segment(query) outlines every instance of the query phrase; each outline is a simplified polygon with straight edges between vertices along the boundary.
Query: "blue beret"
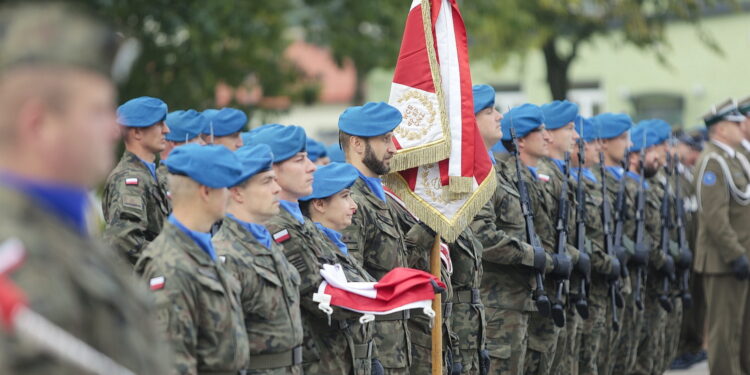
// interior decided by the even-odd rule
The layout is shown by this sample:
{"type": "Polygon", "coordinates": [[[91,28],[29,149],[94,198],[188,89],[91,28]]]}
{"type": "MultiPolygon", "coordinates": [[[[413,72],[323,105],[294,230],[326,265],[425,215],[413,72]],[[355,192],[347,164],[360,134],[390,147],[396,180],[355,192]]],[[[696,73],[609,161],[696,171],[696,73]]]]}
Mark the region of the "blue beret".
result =
{"type": "Polygon", "coordinates": [[[584,118],[579,115],[575,122],[575,127],[578,134],[586,143],[590,142],[595,141],[598,137],[599,132],[595,122],[590,118],[584,118]]]}
{"type": "Polygon", "coordinates": [[[359,176],[357,169],[349,163],[331,163],[330,164],[320,167],[313,173],[313,190],[312,194],[299,199],[304,201],[329,197],[339,192],[344,189],[351,187],[359,176]]]}
{"type": "Polygon", "coordinates": [[[575,121],[579,113],[578,105],[568,101],[553,101],[553,102],[540,106],[544,114],[546,129],[551,130],[558,129],[570,123],[575,121]]]}
{"type": "Polygon", "coordinates": [[[203,129],[203,134],[207,135],[211,134],[211,127],[213,127],[213,134],[217,137],[227,136],[240,131],[244,128],[248,121],[247,115],[243,111],[233,108],[223,108],[215,112],[210,110],[207,110],[202,113],[208,118],[210,126],[203,129]]]}
{"type": "Polygon", "coordinates": [[[170,173],[184,175],[188,177],[202,185],[212,188],[218,188],[231,187],[242,181],[243,173],[242,165],[236,155],[227,148],[221,145],[210,145],[202,146],[194,143],[190,143],[174,148],[164,162],[170,173]]]}
{"type": "Polygon", "coordinates": [[[166,118],[168,110],[167,104],[157,98],[144,96],[132,99],[119,106],[117,110],[117,121],[120,125],[128,127],[148,127],[162,121],[166,118]]]}
{"type": "Polygon", "coordinates": [[[217,113],[220,111],[217,109],[206,109],[201,113],[208,119],[209,119],[217,113]]]}
{"type": "Polygon", "coordinates": [[[287,126],[276,124],[267,124],[252,130],[249,134],[249,142],[245,145],[251,145],[264,144],[268,145],[273,153],[275,163],[282,162],[292,157],[298,153],[306,151],[307,138],[304,129],[298,126],[287,126]]]}
{"type": "Polygon", "coordinates": [[[498,142],[493,146],[491,147],[490,151],[494,153],[508,153],[507,149],[506,149],[502,143],[503,142],[498,142]]]}
{"type": "Polygon", "coordinates": [[[323,157],[327,157],[327,151],[325,147],[322,143],[318,142],[311,138],[307,138],[307,143],[306,147],[308,154],[309,159],[314,162],[323,157]]]}
{"type": "Polygon", "coordinates": [[[243,146],[234,152],[239,160],[242,167],[242,176],[238,184],[259,173],[271,169],[273,161],[273,154],[271,151],[270,147],[264,144],[259,144],[251,146],[243,146]]]}
{"type": "Polygon", "coordinates": [[[595,123],[598,133],[597,135],[599,139],[609,139],[617,137],[631,129],[633,124],[631,118],[626,114],[603,113],[592,118],[595,123]]]}
{"type": "Polygon", "coordinates": [[[168,114],[165,121],[170,130],[165,137],[168,141],[177,142],[185,142],[193,139],[199,136],[204,126],[207,126],[208,120],[202,114],[192,109],[187,110],[182,110],[174,111],[168,114]]]}
{"type": "Polygon", "coordinates": [[[642,124],[647,127],[654,131],[658,139],[658,144],[665,142],[671,138],[672,134],[672,130],[671,125],[665,121],[660,119],[651,119],[642,121],[638,124],[639,126],[642,124]]]}
{"type": "Polygon", "coordinates": [[[501,122],[501,126],[503,135],[502,139],[507,141],[511,140],[511,125],[515,128],[516,138],[523,138],[531,132],[544,124],[544,114],[540,107],[533,104],[524,104],[520,106],[515,107],[505,114],[501,122]]]}
{"type": "Polygon", "coordinates": [[[339,143],[337,142],[332,144],[326,148],[327,154],[331,162],[336,162],[345,163],[346,161],[345,155],[339,143]]]}
{"type": "Polygon", "coordinates": [[[484,109],[494,105],[495,103],[495,96],[496,94],[494,88],[485,84],[480,85],[475,85],[472,87],[474,104],[474,112],[475,114],[479,112],[484,109]]]}
{"type": "Polygon", "coordinates": [[[630,134],[632,145],[629,150],[632,152],[638,152],[643,149],[646,149],[661,143],[660,141],[660,137],[656,128],[650,125],[646,121],[642,121],[637,126],[633,127],[630,134]]]}
{"type": "Polygon", "coordinates": [[[370,137],[383,135],[392,131],[402,122],[402,115],[398,109],[384,102],[369,102],[361,106],[354,106],[348,108],[340,115],[338,125],[340,130],[347,134],[362,137],[370,137]]]}

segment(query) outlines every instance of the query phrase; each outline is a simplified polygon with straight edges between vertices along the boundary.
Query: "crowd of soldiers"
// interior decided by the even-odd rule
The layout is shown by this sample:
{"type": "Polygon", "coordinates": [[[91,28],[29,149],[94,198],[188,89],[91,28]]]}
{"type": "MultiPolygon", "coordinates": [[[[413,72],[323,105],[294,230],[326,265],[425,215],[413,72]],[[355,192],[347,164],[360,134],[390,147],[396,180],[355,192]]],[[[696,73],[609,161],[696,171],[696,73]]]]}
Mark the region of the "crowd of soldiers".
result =
{"type": "MultiPolygon", "coordinates": [[[[0,240],[18,239],[27,253],[21,265],[0,272],[24,292],[30,309],[136,374],[431,374],[431,319],[406,310],[363,321],[360,313],[341,308],[323,312],[316,301],[323,265],[339,265],[349,281],[375,282],[399,266],[428,271],[435,234],[380,182],[396,152],[392,131],[403,121],[399,110],[383,102],[350,107],[338,119],[339,145],[327,150],[296,125],[267,124],[246,132],[247,115],[236,108],[169,111],[165,101],[147,96],[128,100],[114,111],[115,89],[109,77],[112,60],[109,35],[98,23],[63,8],[46,9],[44,27],[31,21],[33,5],[1,18],[0,75],[0,240]],[[88,193],[106,174],[102,204],[106,227],[100,240],[91,234],[86,218],[88,193]],[[121,137],[126,149],[115,169],[109,172],[115,144],[121,137]]],[[[495,90],[486,84],[473,86],[475,121],[495,170],[497,186],[491,198],[448,249],[447,261],[442,262],[444,374],[662,374],[675,360],[692,363],[702,356],[704,315],[708,328],[708,359],[712,374],[750,373],[750,262],[750,233],[745,225],[750,217],[750,100],[718,104],[704,118],[706,133],[674,135],[669,123],[656,119],[634,123],[627,114],[606,113],[584,119],[575,103],[522,104],[502,114],[495,108],[495,90]]],[[[6,330],[0,331],[0,374],[77,374],[89,371],[12,333],[11,311],[0,310],[6,330]]]]}

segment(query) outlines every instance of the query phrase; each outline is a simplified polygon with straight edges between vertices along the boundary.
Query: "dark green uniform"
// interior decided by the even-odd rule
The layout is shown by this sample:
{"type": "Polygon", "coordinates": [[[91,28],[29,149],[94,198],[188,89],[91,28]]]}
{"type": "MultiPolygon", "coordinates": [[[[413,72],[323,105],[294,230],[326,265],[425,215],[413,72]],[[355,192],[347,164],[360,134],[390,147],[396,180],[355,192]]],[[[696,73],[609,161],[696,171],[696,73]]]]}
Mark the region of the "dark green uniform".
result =
{"type": "MultiPolygon", "coordinates": [[[[394,268],[407,266],[407,252],[404,235],[399,225],[398,211],[402,208],[388,196],[385,202],[377,197],[360,177],[351,188],[353,198],[357,204],[358,208],[352,219],[352,225],[342,232],[344,241],[348,247],[350,255],[359,262],[369,274],[378,279],[394,268]]],[[[376,317],[374,337],[379,354],[378,358],[384,366],[386,373],[399,374],[408,373],[411,362],[411,344],[407,321],[410,316],[408,310],[384,316],[376,317]]]]}
{"type": "Polygon", "coordinates": [[[299,288],[301,299],[302,320],[304,333],[303,356],[303,373],[310,374],[369,374],[372,354],[371,331],[371,323],[363,327],[358,321],[360,314],[337,308],[330,317],[320,310],[312,298],[323,280],[320,271],[323,264],[341,264],[349,281],[374,281],[351,259],[343,255],[307,217],[302,223],[284,208],[280,214],[273,218],[266,226],[278,243],[282,244],[286,258],[297,270],[301,279],[299,288]]]}
{"type": "Polygon", "coordinates": [[[239,298],[240,288],[239,282],[217,261],[213,260],[190,236],[171,223],[167,223],[158,237],[145,249],[136,265],[136,270],[151,286],[157,305],[156,320],[167,335],[175,356],[173,372],[178,374],[225,373],[237,372],[246,369],[249,365],[250,351],[243,313],[239,298]]]}
{"type": "Polygon", "coordinates": [[[143,249],[158,236],[165,220],[171,211],[171,206],[167,196],[166,189],[135,154],[126,150],[120,161],[108,177],[105,184],[102,201],[102,207],[105,220],[107,224],[104,235],[106,241],[132,264],[136,263],[143,249]]]}
{"type": "MultiPolygon", "coordinates": [[[[124,268],[114,260],[111,250],[75,231],[55,215],[44,210],[27,196],[4,187],[0,187],[0,203],[3,213],[0,217],[0,244],[11,237],[20,240],[26,252],[23,264],[9,274],[10,278],[26,295],[31,309],[123,366],[138,374],[164,374],[169,372],[170,358],[169,349],[153,320],[148,318],[154,314],[145,288],[140,287],[124,268]]],[[[58,359],[0,330],[0,372],[8,374],[81,374],[82,370],[58,359]]]]}
{"type": "Polygon", "coordinates": [[[285,259],[282,246],[272,241],[269,249],[256,240],[254,236],[237,221],[231,218],[225,218],[221,228],[212,240],[217,254],[230,272],[240,283],[241,289],[240,298],[244,314],[250,347],[250,373],[269,375],[301,375],[303,333],[299,293],[300,277],[298,271],[285,259]]]}

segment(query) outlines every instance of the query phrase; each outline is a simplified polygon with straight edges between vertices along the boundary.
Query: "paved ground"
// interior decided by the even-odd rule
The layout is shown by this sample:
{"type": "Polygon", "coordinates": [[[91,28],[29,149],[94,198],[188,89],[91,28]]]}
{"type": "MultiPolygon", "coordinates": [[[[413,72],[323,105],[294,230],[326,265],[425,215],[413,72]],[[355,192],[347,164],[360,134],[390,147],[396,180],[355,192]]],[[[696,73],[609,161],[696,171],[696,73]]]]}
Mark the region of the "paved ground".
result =
{"type": "Polygon", "coordinates": [[[708,368],[707,361],[703,361],[705,362],[700,363],[687,370],[677,371],[669,371],[665,374],[672,375],[708,375],[709,373],[708,368]]]}

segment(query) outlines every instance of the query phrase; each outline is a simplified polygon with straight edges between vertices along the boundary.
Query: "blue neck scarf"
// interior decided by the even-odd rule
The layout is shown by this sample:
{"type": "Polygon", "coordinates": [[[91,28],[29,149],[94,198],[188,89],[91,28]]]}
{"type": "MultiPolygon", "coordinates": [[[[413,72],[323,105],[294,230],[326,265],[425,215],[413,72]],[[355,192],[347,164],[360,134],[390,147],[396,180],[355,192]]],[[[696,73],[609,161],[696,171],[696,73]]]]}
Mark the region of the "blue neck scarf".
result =
{"type": "Polygon", "coordinates": [[[292,216],[300,222],[300,224],[304,224],[305,220],[303,215],[300,209],[298,202],[294,202],[282,200],[280,200],[280,204],[282,208],[289,212],[292,216]]]}
{"type": "Polygon", "coordinates": [[[316,221],[316,226],[336,245],[343,254],[348,255],[348,247],[343,243],[342,238],[342,234],[332,229],[328,228],[317,222],[316,221]]]}
{"type": "Polygon", "coordinates": [[[531,173],[535,180],[536,179],[538,178],[537,170],[539,169],[537,167],[527,166],[528,169],[531,173]]]}
{"type": "Polygon", "coordinates": [[[189,229],[176,219],[173,214],[169,216],[168,221],[174,225],[179,229],[186,234],[204,251],[210,256],[213,261],[216,261],[217,257],[211,241],[211,233],[206,233],[194,231],[189,229]]]}
{"type": "Polygon", "coordinates": [[[158,181],[157,179],[156,172],[156,164],[154,163],[148,162],[143,160],[139,158],[140,161],[147,167],[154,179],[158,181]]]}
{"type": "Polygon", "coordinates": [[[364,175],[358,170],[359,176],[365,183],[369,188],[371,192],[377,196],[380,199],[385,202],[386,198],[385,192],[382,185],[382,179],[375,177],[368,177],[364,175]]]}
{"type": "Polygon", "coordinates": [[[554,163],[560,170],[560,171],[564,173],[565,172],[564,170],[565,162],[562,160],[557,159],[553,158],[550,158],[554,163]]]}
{"type": "Polygon", "coordinates": [[[598,182],[595,176],[592,171],[588,168],[583,167],[585,168],[571,168],[571,174],[577,181],[578,175],[578,173],[581,172],[583,177],[595,183],[597,183],[598,182]]]}
{"type": "Polygon", "coordinates": [[[262,225],[243,221],[231,214],[227,214],[227,218],[228,217],[236,222],[241,226],[251,233],[257,241],[268,249],[270,249],[271,245],[271,235],[269,231],[262,225]]]}
{"type": "Polygon", "coordinates": [[[619,181],[623,176],[625,171],[622,167],[616,166],[606,166],[605,168],[619,181]]]}
{"type": "Polygon", "coordinates": [[[490,160],[491,161],[493,165],[497,164],[494,154],[491,150],[489,151],[488,152],[490,160]]]}
{"type": "Polygon", "coordinates": [[[641,182],[643,185],[646,190],[647,188],[648,190],[649,186],[648,182],[644,179],[642,182],[640,174],[635,173],[631,171],[628,171],[627,170],[626,175],[631,178],[637,182],[641,182]]]}
{"type": "Polygon", "coordinates": [[[85,189],[68,185],[58,184],[47,182],[33,181],[29,179],[4,172],[0,172],[0,184],[20,192],[28,196],[37,203],[45,210],[53,214],[70,226],[83,236],[88,236],[88,231],[86,217],[86,211],[88,207],[88,193],[85,189]]]}

